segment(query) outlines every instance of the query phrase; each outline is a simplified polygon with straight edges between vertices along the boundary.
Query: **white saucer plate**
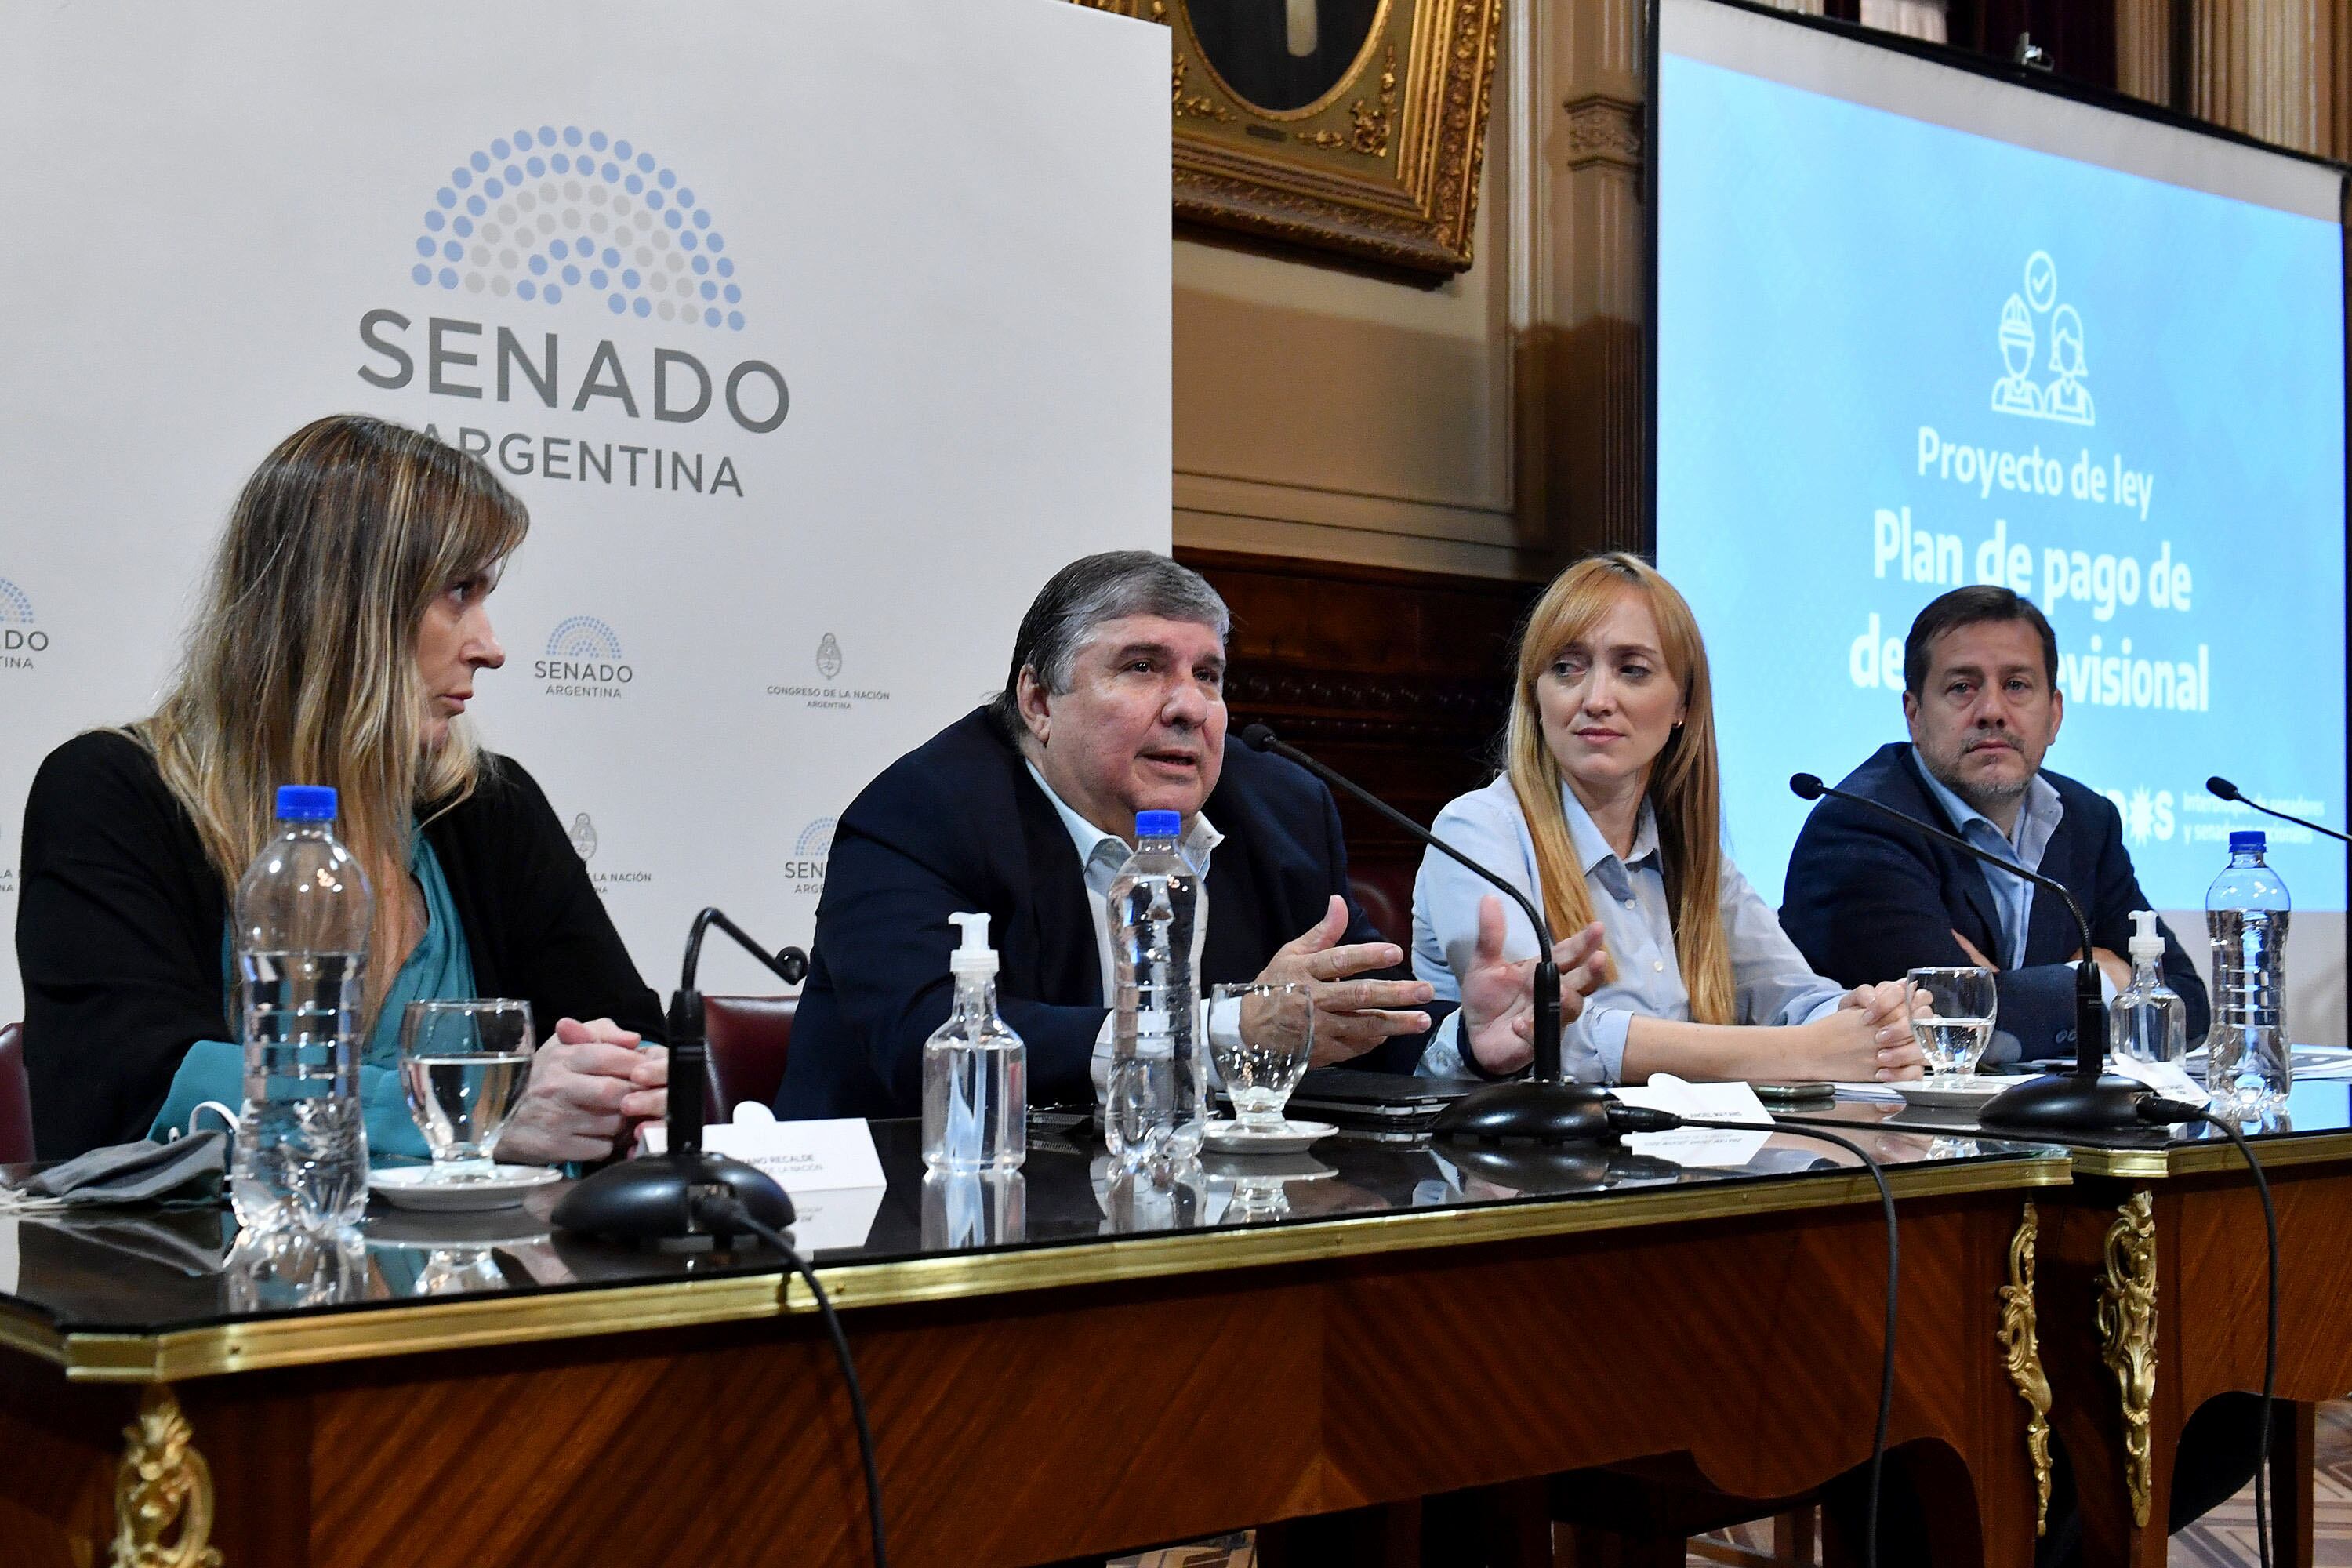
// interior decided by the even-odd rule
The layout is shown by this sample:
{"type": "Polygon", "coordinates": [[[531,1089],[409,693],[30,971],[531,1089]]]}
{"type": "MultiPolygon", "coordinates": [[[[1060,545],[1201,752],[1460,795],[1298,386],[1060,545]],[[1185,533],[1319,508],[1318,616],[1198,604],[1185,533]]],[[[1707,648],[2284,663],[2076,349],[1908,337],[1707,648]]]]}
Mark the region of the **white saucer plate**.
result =
{"type": "Polygon", "coordinates": [[[1892,1086],[1912,1106],[1924,1109],[1973,1109],[2014,1085],[2028,1081],[2032,1075],[1977,1075],[1941,1079],[1932,1079],[1897,1082],[1892,1086]]]}
{"type": "Polygon", "coordinates": [[[1289,1121],[1278,1129],[1262,1131],[1246,1129],[1235,1121],[1216,1121],[1205,1124],[1204,1143],[1211,1151],[1223,1154],[1286,1155],[1298,1153],[1338,1130],[1332,1124],[1308,1121],[1289,1121]]]}
{"type": "Polygon", "coordinates": [[[438,1177],[429,1166],[406,1166],[370,1172],[370,1188],[395,1206],[420,1211],[447,1213],[488,1210],[520,1205],[531,1190],[562,1180],[562,1172],[551,1166],[497,1164],[488,1178],[473,1181],[454,1181],[438,1177]]]}

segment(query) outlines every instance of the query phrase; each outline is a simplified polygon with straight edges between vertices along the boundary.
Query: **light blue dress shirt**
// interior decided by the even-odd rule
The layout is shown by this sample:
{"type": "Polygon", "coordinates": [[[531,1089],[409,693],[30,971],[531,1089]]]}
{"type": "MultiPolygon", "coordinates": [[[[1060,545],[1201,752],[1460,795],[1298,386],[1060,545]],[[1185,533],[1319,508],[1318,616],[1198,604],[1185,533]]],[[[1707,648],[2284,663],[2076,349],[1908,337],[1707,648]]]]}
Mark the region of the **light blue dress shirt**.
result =
{"type": "MultiPolygon", "coordinates": [[[[1572,792],[1562,786],[1569,831],[1616,971],[1563,1030],[1563,1066],[1578,1080],[1622,1082],[1626,1037],[1635,1015],[1684,1022],[1689,1018],[1689,998],[1679,970],[1654,813],[1643,803],[1630,858],[1617,857],[1572,792]]],[[[1811,972],[1774,916],[1727,855],[1721,864],[1719,899],[1736,991],[1737,1023],[1792,1026],[1834,1012],[1843,990],[1811,972]]],[[[1415,883],[1413,963],[1417,976],[1431,983],[1439,1000],[1456,1000],[1475,952],[1479,901],[1493,888],[1446,856],[1426,852],[1415,883]]],[[[1505,878],[1541,905],[1540,879],[1532,837],[1507,776],[1450,803],[1433,824],[1435,834],[1505,878]]],[[[1537,956],[1540,942],[1523,911],[1506,900],[1506,957],[1515,961],[1537,956]]],[[[1440,1031],[1423,1058],[1420,1071],[1437,1076],[1465,1074],[1455,1031],[1440,1031]]]]}
{"type": "MultiPolygon", "coordinates": [[[[2006,835],[1986,816],[1969,805],[1932,773],[1913,750],[1928,789],[1956,826],[1957,833],[1972,845],[2038,872],[2043,855],[2063,817],[2063,803],[2053,786],[2037,772],[2031,778],[2012,835],[2006,835]]],[[[2004,971],[2021,967],[2036,886],[1992,866],[1979,863],[2001,921],[2001,951],[1990,955],[2004,971]]]]}

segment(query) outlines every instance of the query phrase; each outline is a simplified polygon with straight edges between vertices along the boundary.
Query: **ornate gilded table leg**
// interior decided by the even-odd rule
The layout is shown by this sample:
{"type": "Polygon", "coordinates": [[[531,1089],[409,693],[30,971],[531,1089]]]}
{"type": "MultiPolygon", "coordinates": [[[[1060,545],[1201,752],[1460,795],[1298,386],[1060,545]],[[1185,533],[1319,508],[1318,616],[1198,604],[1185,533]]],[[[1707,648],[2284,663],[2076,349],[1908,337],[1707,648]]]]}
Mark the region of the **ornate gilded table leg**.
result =
{"type": "Polygon", "coordinates": [[[145,1391],[136,1421],[124,1429],[125,1447],[118,1470],[115,1498],[116,1531],[110,1549],[111,1568],[221,1568],[222,1554],[208,1544],[214,1509],[213,1485],[208,1464],[194,1446],[191,1427],[169,1386],[156,1384],[145,1391]]]}
{"type": "Polygon", "coordinates": [[[2144,1528],[2148,1524],[2152,1487],[2151,1413],[2156,1380],[2156,1234],[2150,1193],[2141,1190],[2122,1206],[2105,1240],[2105,1274],[2095,1318],[2104,1344],[2103,1362],[2119,1381],[2127,1487],[2136,1526],[2144,1528]]]}
{"type": "Polygon", "coordinates": [[[2010,1251],[2010,1282],[1999,1289],[2001,1310],[1997,1339],[2006,1353],[2006,1371],[2020,1397],[2029,1406],[2026,1442],[2037,1488],[2036,1537],[2045,1534],[2052,1486],[2051,1427],[2047,1417],[2053,1403],[2052,1392],[2039,1356],[2034,1288],[2038,1216],[2033,1204],[2024,1204],[2021,1218],[2010,1251]]]}

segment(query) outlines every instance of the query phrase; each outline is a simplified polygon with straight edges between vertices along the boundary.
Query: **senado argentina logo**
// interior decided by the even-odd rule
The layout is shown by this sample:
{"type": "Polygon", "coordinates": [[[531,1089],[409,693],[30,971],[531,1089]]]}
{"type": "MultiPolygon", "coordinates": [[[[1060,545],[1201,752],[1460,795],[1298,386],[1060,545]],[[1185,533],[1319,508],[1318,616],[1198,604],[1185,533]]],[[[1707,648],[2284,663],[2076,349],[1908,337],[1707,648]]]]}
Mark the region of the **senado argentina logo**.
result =
{"type": "Polygon", "coordinates": [[[796,840],[793,858],[781,868],[783,879],[793,885],[794,892],[817,893],[822,891],[830,850],[837,826],[838,818],[828,816],[814,820],[806,826],[796,840]]]}
{"type": "Polygon", "coordinates": [[[751,326],[739,260],[705,195],[647,148],[602,131],[547,125],[495,137],[467,154],[429,187],[400,266],[407,293],[361,313],[359,377],[371,387],[431,399],[412,421],[514,478],[743,500],[748,451],[708,449],[708,443],[770,437],[784,425],[792,402],[785,377],[769,357],[742,352],[751,326]],[[502,420],[529,417],[540,426],[499,428],[502,420]]]}
{"type": "Polygon", "coordinates": [[[32,669],[37,667],[33,656],[47,651],[49,646],[49,636],[37,626],[33,605],[28,595],[13,582],[0,577],[0,669],[32,669]]]}
{"type": "Polygon", "coordinates": [[[571,698],[618,699],[634,679],[634,668],[625,659],[619,637],[610,625],[594,616],[576,614],[558,623],[548,637],[544,656],[534,663],[533,677],[542,682],[544,695],[571,698]]]}
{"type": "Polygon", "coordinates": [[[604,132],[544,126],[494,139],[452,170],[423,216],[411,277],[418,286],[561,305],[568,295],[601,300],[608,312],[740,331],[746,325],[735,266],[710,211],[673,169],[626,139],[609,139],[604,132]]]}

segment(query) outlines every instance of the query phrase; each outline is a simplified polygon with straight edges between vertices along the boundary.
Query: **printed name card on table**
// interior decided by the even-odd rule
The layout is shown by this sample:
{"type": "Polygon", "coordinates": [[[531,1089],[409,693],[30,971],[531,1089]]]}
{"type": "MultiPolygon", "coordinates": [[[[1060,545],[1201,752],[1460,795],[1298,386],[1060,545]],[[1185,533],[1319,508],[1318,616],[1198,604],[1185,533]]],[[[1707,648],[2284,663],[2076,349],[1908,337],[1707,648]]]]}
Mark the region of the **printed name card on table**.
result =
{"type": "Polygon", "coordinates": [[[1738,1132],[1691,1128],[1665,1133],[1634,1135],[1626,1140],[1633,1152],[1690,1166],[1719,1167],[1745,1165],[1763,1148],[1772,1119],[1751,1087],[1745,1082],[1692,1083],[1667,1074],[1655,1074],[1646,1086],[1622,1086],[1611,1091],[1623,1104],[1664,1111],[1680,1116],[1751,1123],[1765,1131],[1738,1132]]]}
{"type": "MultiPolygon", "coordinates": [[[[746,1163],[776,1181],[792,1199],[796,1213],[792,1236],[804,1252],[863,1246],[887,1187],[869,1125],[861,1119],[776,1121],[765,1107],[750,1102],[737,1108],[733,1122],[707,1124],[703,1140],[706,1151],[746,1163]]],[[[642,1145],[648,1153],[667,1152],[667,1126],[649,1122],[641,1131],[642,1145]]]]}

